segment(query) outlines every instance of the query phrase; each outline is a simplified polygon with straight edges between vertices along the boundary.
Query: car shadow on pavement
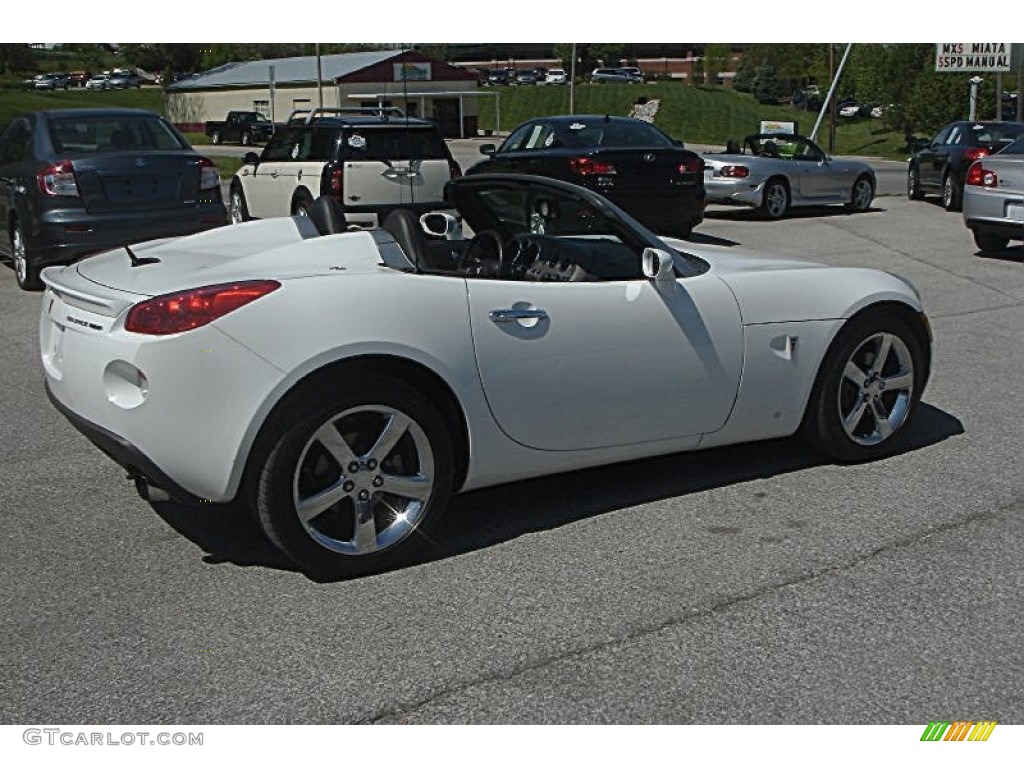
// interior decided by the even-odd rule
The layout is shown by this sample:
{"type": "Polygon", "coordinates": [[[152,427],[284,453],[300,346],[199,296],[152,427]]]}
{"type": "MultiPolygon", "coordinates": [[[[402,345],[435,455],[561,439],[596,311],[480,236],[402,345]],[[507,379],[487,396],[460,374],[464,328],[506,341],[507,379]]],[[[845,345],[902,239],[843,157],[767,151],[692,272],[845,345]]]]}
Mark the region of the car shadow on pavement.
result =
{"type": "MultiPolygon", "coordinates": [[[[828,462],[796,439],[783,439],[651,458],[497,486],[456,496],[450,503],[436,549],[407,565],[416,565],[486,548],[538,531],[548,530],[618,510],[820,466],[828,462]]],[[[173,503],[156,503],[151,506],[169,525],[204,551],[203,563],[215,565],[258,566],[290,571],[300,570],[262,535],[251,513],[242,504],[185,506],[173,503]]],[[[904,452],[919,450],[965,432],[960,421],[954,416],[922,402],[904,452]]]]}
{"type": "Polygon", "coordinates": [[[728,221],[757,221],[765,223],[774,223],[797,219],[816,218],[828,218],[865,215],[884,212],[886,209],[873,205],[863,212],[854,212],[840,205],[824,206],[793,207],[780,219],[766,219],[757,209],[741,207],[736,208],[726,207],[705,210],[705,219],[710,219],[728,221]]]}
{"type": "Polygon", "coordinates": [[[1016,246],[1014,247],[1008,247],[998,252],[988,252],[976,251],[974,255],[978,257],[994,261],[1000,261],[1024,263],[1024,246],[1016,246]]]}

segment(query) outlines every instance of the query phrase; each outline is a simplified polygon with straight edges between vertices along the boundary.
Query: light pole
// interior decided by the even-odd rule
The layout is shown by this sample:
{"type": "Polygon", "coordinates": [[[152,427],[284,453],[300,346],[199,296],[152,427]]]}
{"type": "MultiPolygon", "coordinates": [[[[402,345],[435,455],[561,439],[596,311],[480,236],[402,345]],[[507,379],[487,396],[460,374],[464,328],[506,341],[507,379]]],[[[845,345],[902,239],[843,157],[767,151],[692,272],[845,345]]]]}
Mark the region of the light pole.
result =
{"type": "Polygon", "coordinates": [[[979,76],[975,76],[969,79],[970,86],[969,109],[969,121],[976,121],[977,103],[978,87],[984,80],[979,76]]]}
{"type": "Polygon", "coordinates": [[[571,43],[571,50],[570,74],[569,85],[569,113],[570,115],[574,114],[575,79],[576,67],[576,43],[571,43]]]}

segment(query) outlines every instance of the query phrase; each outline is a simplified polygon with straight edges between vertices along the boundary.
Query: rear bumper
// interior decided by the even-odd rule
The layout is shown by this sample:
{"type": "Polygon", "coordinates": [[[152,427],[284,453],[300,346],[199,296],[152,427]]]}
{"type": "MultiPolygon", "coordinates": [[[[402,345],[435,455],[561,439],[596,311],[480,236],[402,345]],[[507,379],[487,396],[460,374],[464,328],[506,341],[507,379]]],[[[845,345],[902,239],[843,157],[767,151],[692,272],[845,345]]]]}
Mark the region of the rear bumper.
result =
{"type": "Polygon", "coordinates": [[[203,501],[176,483],[169,477],[144,453],[128,440],[85,419],[64,406],[52,391],[48,381],[45,385],[47,395],[53,405],[72,425],[105,454],[128,472],[128,476],[133,479],[144,478],[148,483],[165,491],[177,502],[189,504],[196,504],[203,501]]]}
{"type": "Polygon", "coordinates": [[[641,194],[613,191],[606,193],[599,189],[594,190],[603,194],[610,200],[646,226],[657,231],[661,228],[672,228],[681,224],[695,226],[703,221],[706,204],[705,193],[698,187],[692,187],[655,193],[647,192],[641,194]]]}
{"type": "Polygon", "coordinates": [[[763,181],[751,182],[745,179],[728,180],[723,179],[704,182],[709,203],[741,205],[745,206],[758,207],[762,204],[763,181]]]}
{"type": "Polygon", "coordinates": [[[175,211],[145,211],[141,212],[90,214],[81,209],[56,209],[44,212],[33,224],[27,236],[27,244],[36,263],[43,265],[70,262],[90,254],[148,240],[192,234],[226,224],[227,213],[217,191],[217,201],[175,211]]]}

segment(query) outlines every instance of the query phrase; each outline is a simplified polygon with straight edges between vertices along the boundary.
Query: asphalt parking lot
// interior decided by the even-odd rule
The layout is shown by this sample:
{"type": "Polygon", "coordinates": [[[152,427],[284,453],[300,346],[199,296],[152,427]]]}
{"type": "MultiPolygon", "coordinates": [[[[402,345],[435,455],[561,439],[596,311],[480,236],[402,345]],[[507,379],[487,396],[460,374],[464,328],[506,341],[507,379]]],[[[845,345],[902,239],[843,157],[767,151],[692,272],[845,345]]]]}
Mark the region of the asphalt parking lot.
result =
{"type": "Polygon", "coordinates": [[[862,216],[819,210],[768,223],[737,209],[713,208],[693,239],[724,250],[739,245],[836,264],[878,267],[904,274],[920,288],[936,334],[933,373],[909,452],[859,467],[828,464],[792,440],[743,446],[619,465],[466,494],[453,502],[438,558],[397,571],[346,582],[316,584],[291,568],[237,509],[145,503],[118,469],[65,422],[46,400],[35,343],[40,295],[18,292],[9,268],[0,268],[0,499],[6,525],[0,541],[0,723],[336,723],[340,722],[911,723],[958,719],[1024,723],[1024,562],[1024,478],[1020,472],[1024,407],[1024,247],[1012,248],[1001,258],[979,258],[961,219],[932,203],[884,195],[862,216]]]}

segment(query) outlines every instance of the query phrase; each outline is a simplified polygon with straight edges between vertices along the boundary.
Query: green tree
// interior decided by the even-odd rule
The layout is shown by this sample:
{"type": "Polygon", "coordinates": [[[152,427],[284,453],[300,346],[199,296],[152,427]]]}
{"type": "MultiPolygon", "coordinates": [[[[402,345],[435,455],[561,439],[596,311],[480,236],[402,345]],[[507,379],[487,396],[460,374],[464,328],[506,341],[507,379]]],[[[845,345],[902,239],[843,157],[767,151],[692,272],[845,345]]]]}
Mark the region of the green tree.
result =
{"type": "Polygon", "coordinates": [[[730,53],[730,46],[727,44],[707,44],[704,50],[704,69],[707,83],[712,84],[716,84],[719,73],[727,69],[729,65],[730,53]]]}
{"type": "Polygon", "coordinates": [[[752,88],[752,92],[756,100],[762,104],[777,104],[781,95],[781,87],[774,66],[765,65],[757,68],[752,88]]]}

